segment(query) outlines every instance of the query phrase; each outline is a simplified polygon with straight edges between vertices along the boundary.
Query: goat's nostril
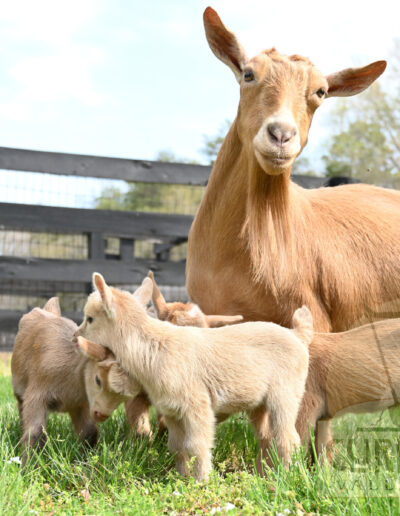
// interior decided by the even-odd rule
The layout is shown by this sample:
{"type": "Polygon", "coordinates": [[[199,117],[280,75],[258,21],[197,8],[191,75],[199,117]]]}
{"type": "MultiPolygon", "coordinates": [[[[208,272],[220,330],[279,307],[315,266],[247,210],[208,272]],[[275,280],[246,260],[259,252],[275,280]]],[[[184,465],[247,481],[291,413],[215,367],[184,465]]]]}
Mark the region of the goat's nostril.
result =
{"type": "Polygon", "coordinates": [[[281,146],[289,142],[297,133],[296,127],[285,124],[278,122],[274,122],[267,125],[267,131],[272,142],[281,146]]]}
{"type": "Polygon", "coordinates": [[[282,136],[279,124],[277,123],[270,123],[272,124],[268,124],[267,129],[269,135],[272,141],[279,143],[281,142],[281,136],[282,136]]]}

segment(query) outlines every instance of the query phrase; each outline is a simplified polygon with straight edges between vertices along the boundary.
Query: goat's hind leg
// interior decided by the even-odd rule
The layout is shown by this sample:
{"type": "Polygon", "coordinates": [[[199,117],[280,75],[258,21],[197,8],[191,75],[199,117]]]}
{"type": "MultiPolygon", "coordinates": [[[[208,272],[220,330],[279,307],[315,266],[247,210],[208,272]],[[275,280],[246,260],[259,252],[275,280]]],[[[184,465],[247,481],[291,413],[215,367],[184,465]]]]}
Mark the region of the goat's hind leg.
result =
{"type": "Polygon", "coordinates": [[[214,441],[215,423],[215,418],[210,406],[204,404],[197,412],[186,416],[185,423],[185,441],[184,446],[190,457],[195,457],[194,466],[194,478],[199,482],[207,481],[212,467],[212,455],[211,451],[213,446],[214,441]]]}
{"type": "Polygon", "coordinates": [[[22,435],[21,442],[23,447],[22,458],[22,464],[24,465],[27,459],[29,448],[35,447],[40,449],[45,444],[46,440],[45,430],[47,417],[47,409],[46,400],[32,396],[28,392],[24,398],[21,409],[22,415],[23,437],[22,435]]]}
{"type": "Polygon", "coordinates": [[[283,461],[286,468],[291,462],[291,456],[295,448],[300,445],[300,437],[296,430],[295,424],[300,401],[297,396],[291,396],[282,388],[281,392],[269,393],[267,403],[269,414],[269,418],[271,430],[271,437],[275,442],[278,455],[283,461]]]}
{"type": "Polygon", "coordinates": [[[175,461],[177,470],[182,476],[187,477],[189,474],[188,464],[189,458],[188,454],[185,452],[184,445],[185,433],[182,422],[170,417],[166,416],[163,418],[168,429],[168,448],[171,453],[175,454],[175,461]]]}
{"type": "Polygon", "coordinates": [[[248,412],[248,416],[254,428],[259,441],[260,449],[256,461],[256,470],[259,475],[263,475],[266,473],[265,464],[271,467],[272,465],[272,460],[269,451],[271,448],[271,437],[268,411],[264,405],[254,410],[248,412]]]}

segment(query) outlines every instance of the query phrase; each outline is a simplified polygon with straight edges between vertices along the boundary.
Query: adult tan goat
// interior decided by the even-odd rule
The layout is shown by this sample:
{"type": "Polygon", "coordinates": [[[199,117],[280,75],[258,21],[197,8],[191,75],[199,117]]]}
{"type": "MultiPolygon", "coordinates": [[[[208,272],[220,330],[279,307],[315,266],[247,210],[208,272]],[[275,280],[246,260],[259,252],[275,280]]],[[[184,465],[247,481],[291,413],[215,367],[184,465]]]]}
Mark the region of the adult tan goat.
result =
{"type": "MultiPolygon", "coordinates": [[[[282,56],[273,48],[249,60],[234,34],[227,30],[214,10],[207,8],[204,14],[205,29],[209,44],[215,55],[231,68],[240,84],[241,95],[237,117],[221,147],[205,194],[189,234],[187,269],[187,289],[191,298],[205,313],[242,314],[246,320],[265,320],[288,326],[295,308],[304,304],[312,311],[316,332],[348,330],[367,310],[378,310],[383,303],[394,302],[400,298],[400,192],[359,184],[313,190],[304,190],[289,180],[292,164],[305,145],[313,114],[326,97],[354,95],[364,90],[385,70],[386,62],[379,61],[362,68],[349,69],[324,77],[308,60],[298,55],[282,56]]],[[[399,312],[398,306],[390,309],[394,314],[399,312]]]]}

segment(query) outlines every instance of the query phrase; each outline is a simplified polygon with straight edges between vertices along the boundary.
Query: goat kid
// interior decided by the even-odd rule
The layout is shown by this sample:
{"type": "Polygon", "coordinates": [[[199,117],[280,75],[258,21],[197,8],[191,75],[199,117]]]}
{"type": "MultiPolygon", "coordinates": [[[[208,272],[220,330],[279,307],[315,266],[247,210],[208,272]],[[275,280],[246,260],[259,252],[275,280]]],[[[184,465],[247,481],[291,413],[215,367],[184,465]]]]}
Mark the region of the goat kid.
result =
{"type": "MultiPolygon", "coordinates": [[[[152,302],[157,316],[159,320],[170,322],[178,326],[191,326],[207,328],[210,327],[220,327],[241,322],[244,318],[240,315],[231,316],[219,315],[207,315],[202,312],[198,306],[190,302],[185,303],[179,302],[166,302],[155,280],[153,272],[149,271],[148,276],[153,282],[152,302]]],[[[152,435],[149,415],[150,401],[146,393],[142,392],[135,398],[125,403],[125,407],[127,418],[131,426],[135,430],[138,435],[152,435]]],[[[165,430],[163,419],[159,417],[159,431],[165,430]]]]}
{"type": "Polygon", "coordinates": [[[331,419],[348,413],[370,412],[400,405],[400,319],[388,319],[361,326],[345,332],[335,333],[315,333],[314,338],[309,348],[310,357],[309,372],[306,389],[313,392],[312,402],[305,397],[302,403],[297,423],[297,428],[303,441],[308,441],[309,425],[316,430],[316,450],[318,455],[324,452],[330,443],[329,423],[331,419]]]}
{"type": "Polygon", "coordinates": [[[259,437],[261,458],[267,458],[271,439],[275,440],[277,451],[285,465],[289,465],[293,448],[300,442],[294,425],[304,389],[308,366],[308,345],[312,338],[312,316],[306,307],[297,310],[293,317],[293,331],[272,323],[258,322],[241,324],[234,328],[228,327],[215,329],[174,326],[148,316],[144,308],[152,295],[153,283],[147,277],[134,295],[108,286],[101,274],[95,273],[93,279],[96,290],[89,296],[85,309],[85,317],[76,334],[110,348],[123,368],[142,386],[158,411],[164,415],[169,434],[168,449],[176,454],[177,469],[183,476],[188,474],[187,460],[194,456],[194,475],[197,481],[207,480],[211,467],[211,450],[214,438],[215,415],[234,413],[245,409],[259,437]]]}
{"type": "Polygon", "coordinates": [[[70,415],[74,429],[81,439],[92,446],[96,444],[98,435],[96,422],[104,421],[117,405],[112,394],[105,393],[101,396],[102,408],[100,412],[96,397],[90,393],[95,392],[107,363],[91,361],[78,354],[71,340],[78,327],[74,322],[61,316],[58,297],[53,297],[45,305],[43,309],[36,307],[21,318],[15,341],[11,364],[13,392],[17,400],[23,435],[21,441],[23,445],[23,464],[26,460],[28,448],[36,444],[43,445],[45,440],[45,430],[48,412],[65,412],[70,415]]]}

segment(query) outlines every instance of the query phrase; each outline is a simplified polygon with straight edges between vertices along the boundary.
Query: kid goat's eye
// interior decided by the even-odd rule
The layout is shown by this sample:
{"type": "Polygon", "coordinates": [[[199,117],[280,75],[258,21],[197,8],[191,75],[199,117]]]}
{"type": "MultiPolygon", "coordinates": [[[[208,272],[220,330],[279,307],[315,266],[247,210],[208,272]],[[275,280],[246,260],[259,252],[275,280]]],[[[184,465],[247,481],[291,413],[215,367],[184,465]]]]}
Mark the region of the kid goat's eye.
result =
{"type": "Polygon", "coordinates": [[[87,317],[87,321],[88,323],[92,323],[93,321],[93,317],[87,317]]]}
{"type": "Polygon", "coordinates": [[[255,77],[254,78],[254,73],[250,70],[246,70],[243,75],[245,82],[249,82],[253,81],[255,77]]]}
{"type": "Polygon", "coordinates": [[[319,98],[323,98],[326,94],[326,92],[324,88],[320,88],[316,93],[319,98]]]}
{"type": "Polygon", "coordinates": [[[96,383],[99,387],[101,386],[101,382],[98,376],[96,375],[95,379],[96,383]]]}

